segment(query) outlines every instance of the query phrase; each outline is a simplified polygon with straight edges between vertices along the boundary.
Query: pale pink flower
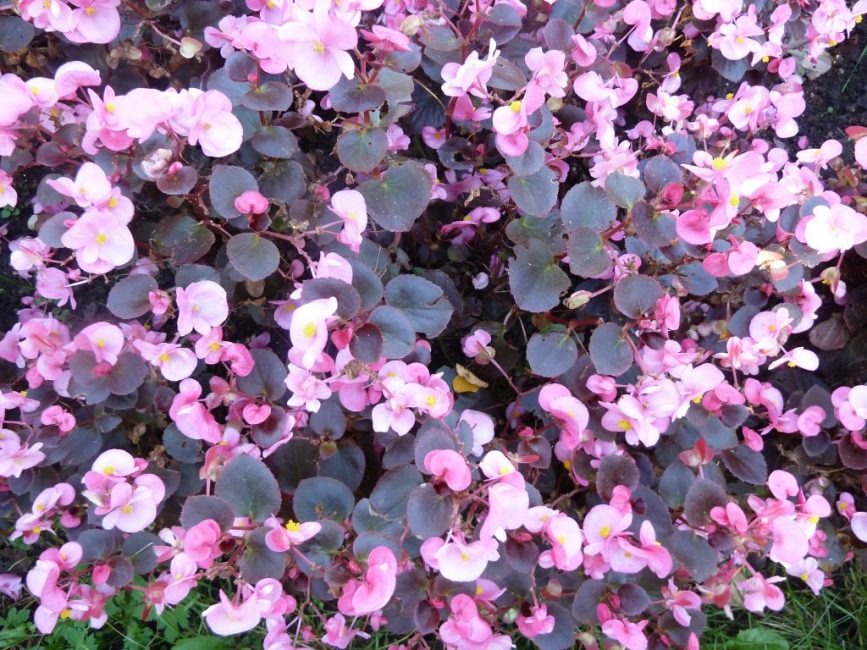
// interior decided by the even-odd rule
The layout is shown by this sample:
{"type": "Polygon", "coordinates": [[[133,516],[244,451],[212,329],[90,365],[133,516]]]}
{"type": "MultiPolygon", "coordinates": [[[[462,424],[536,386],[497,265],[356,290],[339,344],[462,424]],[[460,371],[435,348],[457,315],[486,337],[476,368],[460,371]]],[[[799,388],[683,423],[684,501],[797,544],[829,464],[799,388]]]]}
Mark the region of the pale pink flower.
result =
{"type": "Polygon", "coordinates": [[[493,69],[500,53],[496,48],[496,42],[491,38],[488,57],[481,60],[478,52],[474,51],[469,54],[463,64],[452,62],[447,63],[442,67],[441,75],[444,81],[442,88],[443,93],[449,97],[459,97],[468,93],[481,99],[486,99],[488,94],[486,85],[493,73],[493,69]]]}
{"type": "Polygon", "coordinates": [[[212,519],[206,519],[189,528],[184,534],[183,541],[183,552],[194,561],[200,568],[207,569],[213,565],[214,560],[224,553],[220,550],[219,543],[222,537],[222,532],[218,523],[212,519]]]}
{"type": "Polygon", "coordinates": [[[859,213],[850,207],[842,204],[836,204],[832,206],[816,206],[803,229],[803,240],[809,246],[820,253],[829,253],[839,251],[845,251],[867,240],[867,216],[859,213]]]}
{"type": "Polygon", "coordinates": [[[80,268],[86,272],[99,274],[108,272],[131,261],[135,252],[135,242],[124,220],[116,216],[87,210],[61,237],[63,245],[75,251],[76,260],[80,268]]]}
{"type": "Polygon", "coordinates": [[[228,318],[229,311],[226,290],[215,282],[207,280],[190,283],[186,288],[178,287],[176,291],[176,298],[178,306],[178,334],[186,335],[194,330],[203,335],[209,334],[212,328],[219,326],[228,318]]]}
{"type": "Polygon", "coordinates": [[[479,578],[484,571],[488,563],[499,559],[498,542],[493,539],[482,540],[467,543],[460,537],[456,537],[453,541],[443,544],[434,554],[438,569],[441,575],[447,579],[456,582],[471,582],[479,578]]]}
{"type": "Polygon", "coordinates": [[[0,207],[10,206],[13,207],[17,204],[17,193],[12,184],[12,177],[4,171],[0,169],[0,207]]]}
{"type": "Polygon", "coordinates": [[[362,239],[362,235],[367,227],[368,219],[366,203],[362,194],[356,190],[339,190],[332,196],[330,207],[343,222],[343,229],[339,234],[337,239],[354,251],[358,252],[362,239]]]}
{"type": "Polygon", "coordinates": [[[318,299],[310,301],[294,310],[289,331],[293,347],[290,353],[290,360],[308,370],[313,368],[328,342],[328,322],[337,310],[337,299],[332,297],[325,299],[318,299]]]}
{"type": "Polygon", "coordinates": [[[291,42],[293,46],[294,69],[297,76],[312,90],[327,91],[334,87],[340,80],[341,76],[352,79],[355,72],[355,65],[349,52],[356,47],[358,38],[354,27],[341,18],[329,13],[330,3],[315,3],[312,13],[299,9],[296,15],[298,22],[287,23],[278,29],[281,39],[291,42]]]}
{"type": "Polygon", "coordinates": [[[97,322],[85,328],[72,340],[79,350],[91,352],[99,364],[103,362],[113,365],[117,363],[117,359],[125,344],[125,338],[118,326],[104,322],[97,322]]]}
{"type": "Polygon", "coordinates": [[[197,359],[193,351],[173,343],[162,343],[156,344],[141,340],[135,340],[133,345],[139,352],[144,359],[159,368],[164,378],[170,381],[180,381],[190,376],[196,368],[197,359]]]}
{"type": "Polygon", "coordinates": [[[284,552],[289,550],[292,546],[300,544],[317,535],[321,529],[321,525],[317,522],[304,522],[300,523],[293,520],[287,520],[282,526],[276,518],[271,518],[265,524],[271,528],[265,536],[265,542],[269,549],[276,552],[284,552]]]}
{"type": "Polygon", "coordinates": [[[227,636],[246,632],[256,627],[261,620],[262,604],[253,591],[249,590],[246,596],[241,601],[239,592],[233,600],[229,599],[224,592],[220,590],[220,602],[212,605],[203,611],[202,615],[212,632],[220,636],[227,636]]]}
{"type": "Polygon", "coordinates": [[[568,77],[565,71],[565,53],[560,50],[550,50],[544,53],[541,47],[530,49],[525,56],[525,62],[529,70],[533,73],[532,82],[551,97],[564,97],[568,81],[568,77]]]}

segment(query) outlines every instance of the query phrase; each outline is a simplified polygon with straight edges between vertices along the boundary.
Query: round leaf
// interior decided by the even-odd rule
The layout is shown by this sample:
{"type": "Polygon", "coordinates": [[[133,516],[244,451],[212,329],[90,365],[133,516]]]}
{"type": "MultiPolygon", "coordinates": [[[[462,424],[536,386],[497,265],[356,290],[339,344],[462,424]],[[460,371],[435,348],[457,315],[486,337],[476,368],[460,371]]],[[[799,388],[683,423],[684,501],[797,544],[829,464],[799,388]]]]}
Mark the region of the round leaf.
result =
{"type": "Polygon", "coordinates": [[[684,514],[688,522],[693,526],[702,526],[709,521],[709,512],[714,507],[726,505],[727,501],[725,492],[716,482],[703,478],[696,478],[687,491],[684,502],[684,514]]]}
{"type": "Polygon", "coordinates": [[[664,294],[661,285],[656,279],[642,275],[628,275],[619,281],[614,290],[614,302],[619,311],[630,318],[636,319],[641,317],[654,309],[657,301],[664,294]]]}
{"type": "Polygon", "coordinates": [[[428,482],[415,488],[409,496],[407,504],[407,516],[410,530],[417,538],[424,539],[441,536],[449,528],[454,504],[454,499],[449,495],[442,496],[438,495],[433,485],[428,482]]]}
{"type": "Polygon", "coordinates": [[[292,90],[284,83],[276,81],[268,81],[263,84],[247,92],[242,99],[242,105],[254,111],[287,111],[292,104],[293,98],[292,90]]]}
{"type": "Polygon", "coordinates": [[[551,332],[546,334],[534,333],[529,341],[527,349],[527,359],[534,374],[544,377],[551,378],[557,377],[571,368],[577,360],[578,354],[577,346],[571,336],[563,332],[551,332]]]}
{"type": "Polygon", "coordinates": [[[336,145],[336,152],[340,162],[350,170],[358,172],[369,172],[380,164],[387,153],[388,141],[385,131],[381,129],[355,129],[351,130],[344,130],[338,137],[336,145]]]}
{"type": "Polygon", "coordinates": [[[646,189],[644,185],[639,179],[617,172],[614,172],[606,177],[605,184],[605,190],[608,195],[617,206],[624,208],[630,208],[636,203],[645,197],[646,189]]]}
{"type": "Polygon", "coordinates": [[[566,273],[561,269],[544,243],[531,239],[527,248],[516,247],[516,257],[509,262],[509,282],[517,305],[522,309],[535,313],[548,311],[559,304],[561,294],[569,288],[570,280],[566,273]]]}
{"type": "Polygon", "coordinates": [[[583,182],[569,189],[561,203],[560,215],[564,225],[570,230],[581,227],[589,228],[598,232],[607,228],[616,220],[617,208],[602,189],[595,187],[589,182],[583,182]]]}
{"type": "Polygon", "coordinates": [[[439,335],[445,328],[453,314],[453,307],[445,296],[442,288],[430,281],[420,277],[406,274],[398,276],[389,282],[385,289],[385,298],[387,304],[398,309],[409,319],[415,330],[431,337],[439,335]]]}
{"type": "Polygon", "coordinates": [[[512,198],[519,209],[532,216],[541,217],[547,216],[551,211],[556,203],[558,190],[557,175],[550,168],[543,166],[534,173],[528,176],[514,176],[508,180],[508,187],[512,198]]]}
{"type": "Polygon", "coordinates": [[[294,134],[287,128],[280,126],[263,126],[251,137],[250,144],[254,150],[263,155],[271,158],[286,159],[291,158],[298,150],[298,141],[294,134]]]}
{"type": "Polygon", "coordinates": [[[625,372],[632,366],[634,359],[633,352],[620,327],[613,323],[604,323],[596,328],[591,336],[589,346],[590,357],[598,373],[606,375],[618,376],[625,372]]]}
{"type": "Polygon", "coordinates": [[[272,242],[255,233],[240,233],[232,237],[227,244],[227,253],[232,266],[245,278],[252,281],[263,280],[271,275],[279,267],[280,255],[277,246],[272,242]]]}
{"type": "Polygon", "coordinates": [[[194,168],[187,166],[182,166],[175,172],[165,174],[157,179],[156,183],[159,190],[167,195],[184,195],[192,191],[198,181],[198,174],[194,168]]]}
{"type": "Polygon", "coordinates": [[[240,216],[240,212],[234,206],[235,199],[246,191],[258,191],[258,184],[252,174],[241,167],[224,165],[218,165],[213,168],[209,184],[209,195],[215,211],[218,215],[227,219],[240,216]]]}
{"type": "Polygon", "coordinates": [[[353,494],[345,484],[338,480],[326,477],[315,477],[302,480],[295,492],[293,500],[293,508],[298,520],[303,522],[324,519],[329,519],[340,522],[349,517],[355,505],[355,500],[353,494]]]}
{"type": "Polygon", "coordinates": [[[281,502],[280,491],[276,480],[263,462],[247,455],[240,455],[231,460],[223,469],[215,484],[215,495],[227,501],[232,507],[236,515],[249,517],[255,521],[262,521],[279,510],[281,502]]]}
{"type": "Polygon", "coordinates": [[[122,279],[112,286],[108,296],[107,305],[112,314],[121,319],[130,319],[137,318],[149,312],[151,308],[148,296],[149,292],[158,290],[158,286],[156,280],[150,276],[144,275],[133,275],[122,279]]]}
{"type": "Polygon", "coordinates": [[[378,225],[392,232],[404,232],[409,230],[417,218],[423,213],[429,202],[432,188],[432,181],[430,176],[420,164],[413,162],[405,162],[387,169],[381,180],[367,180],[358,187],[364,197],[371,217],[378,225]]]}
{"type": "Polygon", "coordinates": [[[416,339],[415,330],[410,320],[398,309],[387,305],[376,308],[369,318],[369,322],[378,328],[382,336],[382,354],[388,359],[401,359],[413,351],[416,339]]]}
{"type": "Polygon", "coordinates": [[[578,227],[570,231],[567,248],[569,256],[569,264],[571,272],[576,275],[584,277],[595,277],[607,271],[612,264],[611,259],[605,250],[602,240],[597,231],[586,227],[578,227]]]}

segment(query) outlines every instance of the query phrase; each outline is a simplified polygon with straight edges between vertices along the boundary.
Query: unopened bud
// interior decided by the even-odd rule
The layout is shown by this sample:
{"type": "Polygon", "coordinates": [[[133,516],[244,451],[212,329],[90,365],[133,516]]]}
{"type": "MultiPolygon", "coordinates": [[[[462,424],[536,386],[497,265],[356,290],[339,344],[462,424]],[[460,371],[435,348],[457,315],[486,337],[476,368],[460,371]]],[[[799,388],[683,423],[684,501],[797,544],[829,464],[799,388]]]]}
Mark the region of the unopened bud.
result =
{"type": "Polygon", "coordinates": [[[173,155],[172,150],[165,148],[159,148],[148,154],[141,162],[141,168],[143,172],[149,179],[154,180],[159,178],[165,174],[171,162],[173,155]]]}
{"type": "Polygon", "coordinates": [[[592,296],[591,292],[585,290],[581,290],[573,293],[564,300],[564,305],[570,309],[578,309],[588,303],[592,296]]]}
{"type": "Polygon", "coordinates": [[[187,59],[191,59],[197,55],[203,48],[203,44],[196,39],[189,37],[181,37],[179,52],[181,56],[187,59]]]}
{"type": "Polygon", "coordinates": [[[422,19],[418,16],[412,15],[403,20],[400,26],[400,31],[406,35],[411,37],[417,34],[423,23],[422,19]]]}
{"type": "Polygon", "coordinates": [[[666,47],[672,45],[677,35],[676,31],[670,27],[664,27],[656,32],[657,43],[661,46],[666,47]]]}
{"type": "Polygon", "coordinates": [[[827,285],[831,285],[835,284],[840,281],[841,274],[839,270],[835,267],[828,267],[821,272],[820,277],[822,278],[822,282],[827,285]]]}

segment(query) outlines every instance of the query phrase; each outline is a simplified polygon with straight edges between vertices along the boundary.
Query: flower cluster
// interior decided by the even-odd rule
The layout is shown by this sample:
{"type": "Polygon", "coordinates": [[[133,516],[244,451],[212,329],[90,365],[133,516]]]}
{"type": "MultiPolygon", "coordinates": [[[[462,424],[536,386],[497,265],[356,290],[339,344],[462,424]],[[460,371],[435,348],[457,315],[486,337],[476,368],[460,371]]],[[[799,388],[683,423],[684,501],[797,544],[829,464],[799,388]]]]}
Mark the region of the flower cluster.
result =
{"type": "Polygon", "coordinates": [[[820,594],[844,562],[864,561],[867,529],[867,385],[844,369],[864,366],[865,287],[858,285],[867,253],[867,127],[852,125],[843,138],[813,142],[803,127],[806,87],[867,13],[866,0],[745,3],[738,0],[587,1],[259,0],[205,3],[21,0],[0,23],[1,40],[15,71],[0,75],[0,204],[6,263],[20,284],[15,304],[0,315],[0,496],[11,539],[30,553],[0,578],[0,593],[17,600],[26,584],[40,633],[86,622],[102,632],[112,597],[140,591],[144,622],[197,596],[207,630],[221,637],[259,630],[264,650],[357,644],[379,629],[402,637],[400,649],[427,647],[433,636],[448,650],[506,649],[522,636],[540,648],[698,648],[708,611],[781,611],[785,580],[820,594]]]}

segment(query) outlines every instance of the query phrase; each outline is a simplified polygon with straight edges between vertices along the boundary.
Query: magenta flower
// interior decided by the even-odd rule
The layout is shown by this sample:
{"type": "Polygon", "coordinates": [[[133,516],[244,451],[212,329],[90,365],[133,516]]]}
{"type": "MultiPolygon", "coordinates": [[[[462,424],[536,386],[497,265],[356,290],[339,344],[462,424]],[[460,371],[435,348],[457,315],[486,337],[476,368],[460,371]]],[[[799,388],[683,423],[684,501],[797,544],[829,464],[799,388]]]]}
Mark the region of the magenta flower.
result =
{"type": "Polygon", "coordinates": [[[424,465],[426,470],[436,477],[442,480],[452,491],[459,492],[468,488],[472,482],[470,470],[464,457],[456,451],[443,449],[429,451],[424,459],[424,465]]]}
{"type": "Polygon", "coordinates": [[[397,564],[394,554],[388,547],[378,546],[373,549],[368,556],[368,568],[364,575],[362,580],[352,579],[344,587],[344,591],[338,602],[338,607],[341,613],[350,616],[363,616],[380,610],[388,604],[394,592],[396,584],[397,564]]]}

